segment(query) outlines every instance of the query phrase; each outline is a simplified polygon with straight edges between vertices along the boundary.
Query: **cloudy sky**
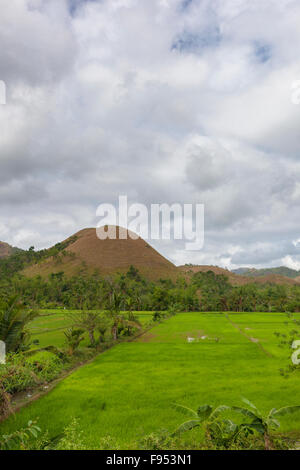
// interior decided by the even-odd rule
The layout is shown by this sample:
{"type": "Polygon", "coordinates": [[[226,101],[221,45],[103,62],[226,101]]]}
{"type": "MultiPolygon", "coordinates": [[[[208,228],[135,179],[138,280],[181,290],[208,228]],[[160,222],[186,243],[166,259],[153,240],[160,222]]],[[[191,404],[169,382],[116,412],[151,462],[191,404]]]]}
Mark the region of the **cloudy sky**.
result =
{"type": "Polygon", "coordinates": [[[189,262],[229,267],[286,265],[300,270],[300,106],[296,87],[300,77],[300,0],[117,0],[10,0],[0,12],[0,77],[7,85],[7,105],[0,105],[0,239],[23,248],[33,245],[37,248],[48,247],[82,228],[97,225],[96,208],[101,203],[116,203],[120,194],[128,195],[129,202],[150,203],[205,203],[205,243],[203,251],[188,253],[181,242],[154,242],[154,246],[176,264],[189,262]]]}

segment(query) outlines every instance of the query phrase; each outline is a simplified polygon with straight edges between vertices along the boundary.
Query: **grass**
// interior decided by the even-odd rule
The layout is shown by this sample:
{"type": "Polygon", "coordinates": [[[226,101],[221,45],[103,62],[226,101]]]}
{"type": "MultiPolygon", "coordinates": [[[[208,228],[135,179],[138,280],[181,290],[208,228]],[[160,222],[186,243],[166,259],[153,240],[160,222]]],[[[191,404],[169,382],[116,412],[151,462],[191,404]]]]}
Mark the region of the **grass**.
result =
{"type": "MultiPolygon", "coordinates": [[[[39,345],[32,344],[32,349],[38,349],[53,345],[51,346],[61,347],[64,345],[65,341],[64,331],[71,326],[72,321],[68,317],[68,313],[73,313],[80,312],[75,310],[54,309],[52,310],[40,310],[39,312],[40,316],[30,323],[30,328],[32,335],[32,340],[39,340],[39,345]]],[[[143,325],[151,320],[153,312],[134,312],[142,325],[143,325]]],[[[87,340],[82,345],[87,345],[89,340],[87,340]]]]}
{"type": "MultiPolygon", "coordinates": [[[[0,433],[7,433],[24,426],[30,420],[39,419],[39,426],[53,436],[58,435],[74,416],[78,419],[90,449],[99,448],[101,438],[109,436],[123,449],[130,447],[131,443],[150,433],[165,428],[172,430],[185,419],[171,405],[175,402],[194,408],[204,403],[215,404],[241,405],[241,396],[247,397],[264,411],[283,406],[300,404],[299,379],[295,374],[289,379],[281,378],[279,368],[288,365],[287,352],[278,348],[274,331],[286,330],[284,314],[232,314],[228,317],[219,313],[182,313],[157,326],[134,342],[120,344],[97,357],[94,361],[73,373],[47,395],[23,409],[16,415],[0,425],[0,433]],[[187,336],[195,337],[199,341],[187,343],[187,336]],[[251,341],[250,336],[262,342],[264,349],[258,343],[251,341]]],[[[282,421],[282,431],[300,431],[300,413],[282,421]]]]}
{"type": "MultiPolygon", "coordinates": [[[[275,357],[280,358],[285,354],[279,346],[279,340],[275,337],[274,332],[284,333],[288,335],[291,330],[294,329],[294,325],[289,321],[286,315],[277,313],[259,314],[245,313],[241,314],[235,313],[229,315],[230,320],[234,322],[248,337],[258,339],[261,345],[271,354],[275,357]]],[[[292,314],[295,319],[300,320],[300,313],[292,314]]],[[[288,353],[286,353],[286,357],[288,358],[288,353]]]]}

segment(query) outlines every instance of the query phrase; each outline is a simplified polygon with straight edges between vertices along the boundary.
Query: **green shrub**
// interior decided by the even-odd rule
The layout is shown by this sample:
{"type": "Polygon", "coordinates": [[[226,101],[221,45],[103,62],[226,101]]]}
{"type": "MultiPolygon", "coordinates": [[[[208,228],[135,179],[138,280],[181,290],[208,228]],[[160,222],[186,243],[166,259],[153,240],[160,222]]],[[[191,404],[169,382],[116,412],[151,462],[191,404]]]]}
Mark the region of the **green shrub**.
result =
{"type": "Polygon", "coordinates": [[[0,366],[0,383],[6,393],[12,394],[25,390],[38,384],[41,384],[52,380],[59,375],[63,367],[63,363],[57,356],[50,352],[45,351],[34,354],[33,356],[27,357],[22,354],[16,354],[8,356],[6,364],[0,366]]]}
{"type": "Polygon", "coordinates": [[[27,359],[26,363],[30,370],[38,377],[39,381],[44,382],[48,382],[58,376],[62,370],[63,364],[62,360],[52,353],[47,351],[43,351],[35,354],[27,359]]]}
{"type": "Polygon", "coordinates": [[[37,439],[38,435],[41,431],[39,427],[37,426],[36,422],[29,421],[26,428],[18,430],[13,433],[9,435],[4,435],[0,436],[0,450],[9,450],[13,449],[20,450],[29,450],[30,442],[31,439],[37,439]]]}
{"type": "Polygon", "coordinates": [[[65,429],[62,437],[56,447],[56,450],[87,450],[86,446],[83,439],[83,432],[79,428],[79,423],[75,417],[71,422],[65,429]]]}
{"type": "Polygon", "coordinates": [[[6,364],[0,367],[0,382],[6,392],[10,394],[16,393],[25,390],[33,385],[38,383],[38,378],[34,372],[30,368],[26,366],[24,355],[16,355],[10,356],[7,360],[6,364]]]}

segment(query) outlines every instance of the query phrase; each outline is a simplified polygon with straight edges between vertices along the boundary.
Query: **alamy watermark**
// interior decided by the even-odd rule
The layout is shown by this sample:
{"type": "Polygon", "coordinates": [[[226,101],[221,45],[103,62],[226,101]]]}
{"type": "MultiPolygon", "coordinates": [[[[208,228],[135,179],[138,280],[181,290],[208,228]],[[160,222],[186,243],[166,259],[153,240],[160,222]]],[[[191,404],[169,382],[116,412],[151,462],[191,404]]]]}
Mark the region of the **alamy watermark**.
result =
{"type": "Polygon", "coordinates": [[[148,207],[143,204],[137,203],[128,205],[128,200],[126,195],[119,196],[118,207],[111,204],[100,204],[97,209],[96,214],[100,219],[97,225],[97,235],[100,240],[111,239],[136,239],[140,237],[146,240],[184,240],[186,251],[198,251],[202,249],[204,245],[204,204],[185,204],[175,203],[170,205],[165,203],[161,204],[152,204],[148,207]],[[119,231],[116,226],[121,227],[119,231]]]}
{"type": "Polygon", "coordinates": [[[0,105],[6,105],[6,85],[4,81],[0,80],[0,105]]]}
{"type": "Polygon", "coordinates": [[[292,83],[291,88],[292,92],[291,96],[291,100],[292,104],[297,105],[299,105],[300,103],[300,80],[296,80],[292,83]]]}
{"type": "Polygon", "coordinates": [[[0,340],[0,364],[5,364],[6,360],[6,346],[4,342],[0,340]]]}

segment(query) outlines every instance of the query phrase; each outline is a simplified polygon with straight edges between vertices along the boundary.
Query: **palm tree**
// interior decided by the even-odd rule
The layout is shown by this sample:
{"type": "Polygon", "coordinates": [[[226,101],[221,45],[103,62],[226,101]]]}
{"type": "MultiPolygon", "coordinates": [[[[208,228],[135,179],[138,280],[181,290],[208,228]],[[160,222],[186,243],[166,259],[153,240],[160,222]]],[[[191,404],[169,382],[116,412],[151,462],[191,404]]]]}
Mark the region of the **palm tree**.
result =
{"type": "Polygon", "coordinates": [[[131,312],[133,311],[133,301],[131,297],[130,297],[126,298],[126,299],[125,303],[128,311],[131,312]]]}
{"type": "Polygon", "coordinates": [[[125,315],[123,315],[120,323],[121,323],[123,329],[127,328],[127,332],[130,337],[132,330],[132,329],[136,328],[140,330],[142,327],[142,326],[136,315],[131,311],[125,315]]]}
{"type": "Polygon", "coordinates": [[[118,339],[118,329],[120,325],[123,329],[127,327],[129,334],[131,329],[135,327],[140,329],[141,327],[139,322],[132,312],[129,312],[127,319],[121,312],[121,309],[123,305],[123,298],[121,294],[113,290],[109,298],[108,313],[111,323],[111,330],[114,341],[118,339]]]}
{"type": "Polygon", "coordinates": [[[95,332],[102,324],[102,318],[100,312],[80,311],[80,313],[72,313],[68,315],[72,320],[73,327],[77,328],[82,329],[87,332],[89,337],[91,346],[96,347],[95,332]]]}
{"type": "Polygon", "coordinates": [[[116,292],[117,291],[113,290],[109,297],[108,314],[109,317],[111,321],[111,329],[112,335],[114,340],[117,340],[118,336],[118,326],[120,322],[121,322],[123,318],[120,312],[121,311],[121,307],[123,303],[123,298],[121,294],[116,292]]]}
{"type": "Polygon", "coordinates": [[[17,296],[13,296],[0,306],[0,340],[4,342],[6,346],[6,352],[18,352],[23,351],[29,348],[30,334],[26,327],[34,318],[38,316],[38,313],[33,311],[28,311],[24,305],[19,301],[17,296]]]}
{"type": "Polygon", "coordinates": [[[84,332],[86,332],[82,329],[75,329],[72,327],[67,329],[64,333],[64,335],[66,339],[66,343],[68,347],[68,353],[71,357],[78,348],[80,344],[84,339],[84,332]]]}

